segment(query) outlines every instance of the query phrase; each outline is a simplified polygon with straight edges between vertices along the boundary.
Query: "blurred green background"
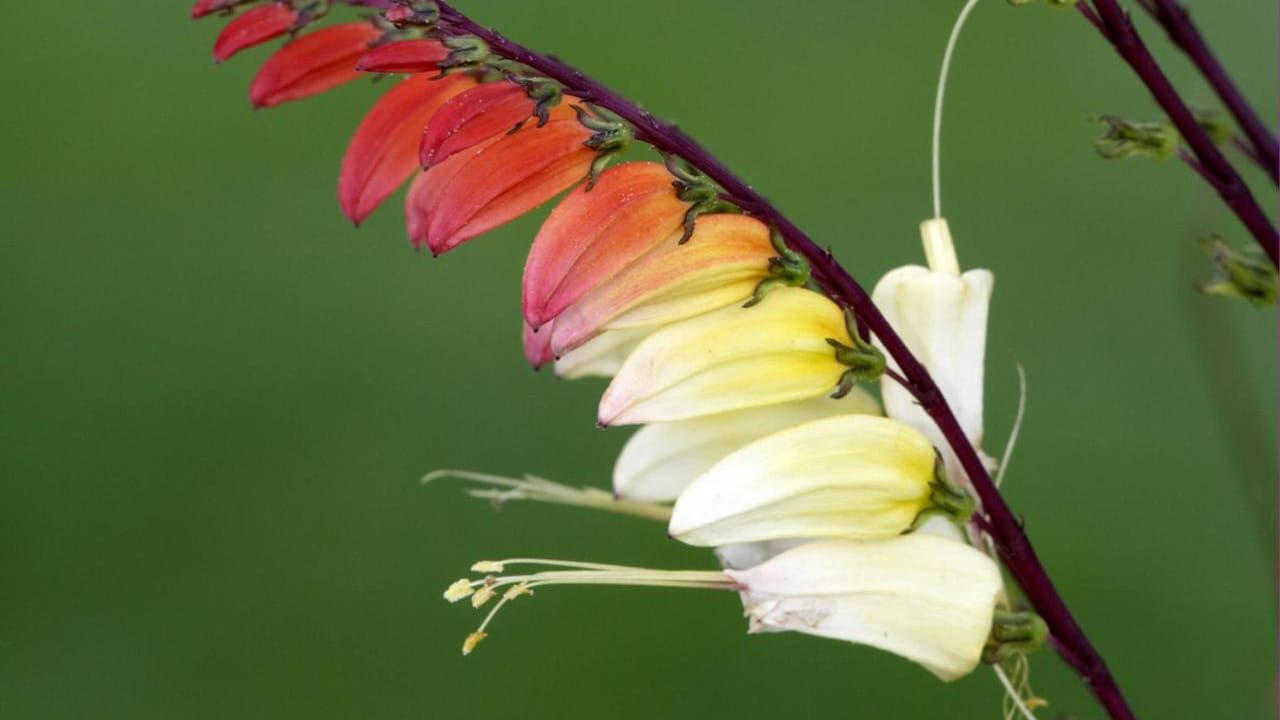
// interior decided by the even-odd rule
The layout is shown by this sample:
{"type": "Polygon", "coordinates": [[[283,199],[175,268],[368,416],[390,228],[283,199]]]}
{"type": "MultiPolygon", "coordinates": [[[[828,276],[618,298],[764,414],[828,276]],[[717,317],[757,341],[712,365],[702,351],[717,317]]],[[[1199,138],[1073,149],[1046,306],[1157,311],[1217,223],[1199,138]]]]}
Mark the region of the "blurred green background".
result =
{"type": "MultiPolygon", "coordinates": [[[[476,559],[528,554],[674,567],[711,567],[707,553],[673,543],[645,522],[550,507],[512,506],[498,514],[447,483],[422,489],[416,479],[431,468],[460,467],[604,486],[627,430],[592,427],[601,381],[568,383],[528,372],[519,350],[518,280],[539,212],[437,261],[408,249],[396,200],[356,232],[340,217],[333,192],[341,149],[379,87],[363,83],[300,104],[251,113],[245,92],[264,49],[213,68],[208,50],[221,22],[188,23],[187,2],[9,3],[0,52],[6,72],[0,278],[0,715],[6,718],[459,717],[767,718],[781,716],[998,718],[999,686],[986,669],[948,686],[894,656],[791,634],[748,638],[734,597],[655,590],[551,589],[504,612],[474,657],[457,650],[480,616],[439,596],[476,559]]],[[[992,268],[997,278],[988,349],[988,449],[1001,448],[1017,402],[1016,362],[1029,373],[1028,415],[1006,488],[1055,579],[1144,718],[1271,717],[1276,693],[1276,313],[1191,292],[1209,271],[1193,240],[1214,230],[1243,245],[1248,237],[1205,186],[1175,162],[1101,162],[1089,148],[1098,112],[1153,120],[1159,113],[1129,71],[1075,13],[989,0],[978,7],[956,57],[945,131],[944,202],[964,265],[992,268]]],[[[505,2],[466,0],[460,7],[531,46],[562,55],[690,131],[768,195],[869,285],[890,267],[922,260],[916,226],[929,212],[927,141],[937,62],[959,2],[505,2]]],[[[1270,123],[1277,103],[1275,2],[1193,3],[1203,30],[1270,123]]],[[[1102,715],[1052,652],[1033,657],[1033,685],[1054,704],[1041,717],[1102,715]]],[[[1188,99],[1205,107],[1216,103],[1189,66],[1142,17],[1140,24],[1188,99]]],[[[1275,190],[1248,168],[1264,207],[1275,208],[1275,190]]]]}

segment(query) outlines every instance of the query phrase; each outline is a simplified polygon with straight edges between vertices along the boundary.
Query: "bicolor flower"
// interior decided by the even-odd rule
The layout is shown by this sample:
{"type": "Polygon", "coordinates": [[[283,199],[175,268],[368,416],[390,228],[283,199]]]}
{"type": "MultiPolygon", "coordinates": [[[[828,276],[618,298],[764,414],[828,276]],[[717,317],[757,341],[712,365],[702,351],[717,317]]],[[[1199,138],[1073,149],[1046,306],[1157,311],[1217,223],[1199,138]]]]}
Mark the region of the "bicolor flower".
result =
{"type": "MultiPolygon", "coordinates": [[[[848,396],[838,400],[824,396],[788,403],[751,408],[676,421],[650,424],[641,428],[627,441],[614,467],[613,488],[615,496],[638,500],[664,502],[674,501],[692,482],[728,455],[754,441],[793,426],[828,417],[853,413],[878,414],[880,409],[875,399],[860,389],[856,389],[848,396]]],[[[584,349],[597,342],[599,338],[587,344],[584,349]]]]}
{"type": "Polygon", "coordinates": [[[832,344],[853,345],[841,310],[825,296],[805,289],[785,287],[770,291],[761,303],[749,308],[730,306],[665,326],[646,338],[630,355],[601,399],[598,422],[601,426],[671,421],[816,397],[834,391],[848,368],[838,360],[832,344]]]}
{"type": "Polygon", "coordinates": [[[250,87],[250,100],[255,108],[262,108],[300,99],[323,92],[361,77],[361,73],[355,69],[355,63],[381,34],[379,29],[366,21],[329,26],[301,36],[284,45],[261,66],[250,87]]]}
{"type": "Polygon", "coordinates": [[[792,538],[833,538],[874,539],[898,535],[911,529],[925,514],[940,513],[962,523],[972,511],[972,500],[952,489],[939,474],[937,453],[923,434],[893,419],[865,415],[838,415],[801,424],[766,436],[728,454],[681,492],[673,510],[668,534],[690,545],[713,546],[792,538]]]}
{"type": "MultiPolygon", "coordinates": [[[[929,267],[907,266],[890,271],[877,285],[873,293],[874,302],[898,332],[911,351],[925,365],[949,402],[968,438],[976,446],[980,446],[983,434],[983,393],[985,344],[988,310],[994,280],[991,271],[978,269],[961,274],[945,219],[938,218],[924,222],[922,228],[929,267]]],[[[880,385],[887,415],[921,430],[939,447],[946,448],[947,444],[936,426],[910,394],[894,381],[884,378],[880,385]]],[[[952,463],[957,479],[963,479],[952,463]]]]}
{"type": "Polygon", "coordinates": [[[522,285],[522,305],[526,320],[534,327],[540,327],[552,321],[585,294],[614,278],[633,262],[679,230],[690,205],[678,199],[672,188],[672,177],[665,166],[650,162],[627,162],[605,170],[590,192],[583,186],[570,193],[550,214],[533,241],[525,266],[522,285]]]}

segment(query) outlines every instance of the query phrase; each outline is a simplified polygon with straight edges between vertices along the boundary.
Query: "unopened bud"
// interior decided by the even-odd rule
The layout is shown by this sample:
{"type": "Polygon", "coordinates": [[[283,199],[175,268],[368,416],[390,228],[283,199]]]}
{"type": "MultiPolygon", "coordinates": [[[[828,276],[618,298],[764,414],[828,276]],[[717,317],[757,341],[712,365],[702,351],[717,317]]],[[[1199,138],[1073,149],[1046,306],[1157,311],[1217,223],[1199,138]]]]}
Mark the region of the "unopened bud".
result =
{"type": "Polygon", "coordinates": [[[1199,289],[1203,294],[1243,298],[1255,306],[1273,305],[1277,302],[1276,269],[1256,247],[1249,247],[1242,251],[1234,250],[1217,236],[1204,239],[1201,243],[1210,254],[1217,268],[1214,278],[1199,285],[1199,289]]]}
{"type": "Polygon", "coordinates": [[[1175,129],[1168,122],[1150,123],[1134,123],[1114,115],[1103,115],[1093,119],[1106,127],[1104,134],[1093,141],[1093,146],[1098,155],[1106,159],[1125,159],[1136,156],[1144,156],[1156,159],[1164,159],[1173,153],[1178,147],[1179,137],[1175,129]]]}

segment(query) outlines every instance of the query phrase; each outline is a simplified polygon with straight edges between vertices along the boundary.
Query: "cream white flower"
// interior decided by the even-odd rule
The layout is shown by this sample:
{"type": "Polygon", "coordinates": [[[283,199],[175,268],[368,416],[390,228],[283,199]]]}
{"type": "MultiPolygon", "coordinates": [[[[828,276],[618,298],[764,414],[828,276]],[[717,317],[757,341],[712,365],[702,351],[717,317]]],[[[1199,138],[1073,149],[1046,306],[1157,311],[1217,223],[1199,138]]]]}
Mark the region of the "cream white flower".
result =
{"type": "Polygon", "coordinates": [[[895,536],[909,530],[925,512],[937,510],[963,521],[972,509],[972,501],[948,487],[936,474],[937,454],[924,435],[899,421],[868,415],[841,415],[804,423],[761,438],[729,454],[686,488],[674,505],[668,533],[689,545],[714,546],[778,539],[823,537],[869,539],[895,536]]]}
{"type": "MultiPolygon", "coordinates": [[[[970,442],[980,448],[983,434],[983,402],[984,364],[988,311],[994,280],[991,271],[978,269],[961,274],[945,219],[937,218],[923,222],[921,229],[930,268],[907,266],[892,270],[881,279],[873,293],[873,300],[913,353],[926,367],[949,402],[970,442]]],[[[882,398],[889,416],[907,423],[925,433],[948,456],[948,468],[957,479],[963,479],[951,458],[942,434],[911,395],[888,376],[881,379],[882,398]]],[[[897,364],[890,360],[890,366],[897,370],[897,364]]]]}
{"type": "Polygon", "coordinates": [[[761,564],[745,570],[724,570],[725,574],[741,584],[752,632],[788,630],[868,645],[892,652],[921,665],[946,682],[971,672],[979,662],[991,630],[997,599],[1002,587],[999,570],[989,557],[963,543],[928,535],[913,534],[877,541],[829,540],[810,542],[785,551],[761,564]]]}
{"type": "Polygon", "coordinates": [[[626,443],[614,467],[613,488],[616,496],[645,501],[673,501],[696,478],[734,450],[769,434],[816,419],[851,413],[879,414],[879,405],[868,393],[856,388],[847,396],[837,400],[825,396],[796,402],[747,409],[670,422],[649,424],[637,431],[626,443]]]}

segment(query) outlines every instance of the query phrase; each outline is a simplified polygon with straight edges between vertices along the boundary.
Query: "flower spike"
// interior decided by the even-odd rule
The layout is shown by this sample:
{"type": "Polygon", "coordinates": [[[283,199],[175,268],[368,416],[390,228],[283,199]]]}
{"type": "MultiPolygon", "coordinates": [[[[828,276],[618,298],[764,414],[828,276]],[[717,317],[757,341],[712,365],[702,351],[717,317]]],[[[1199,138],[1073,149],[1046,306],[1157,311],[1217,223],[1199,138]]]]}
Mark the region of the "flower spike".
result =
{"type": "Polygon", "coordinates": [[[330,26],[302,36],[286,44],[262,65],[252,83],[250,90],[250,98],[254,108],[263,108],[315,95],[359,78],[361,74],[353,68],[356,61],[381,34],[377,28],[366,21],[330,26]]]}
{"type": "MultiPolygon", "coordinates": [[[[213,55],[215,62],[220,63],[229,59],[240,51],[272,40],[294,30],[303,16],[287,2],[277,1],[250,9],[232,19],[223,29],[215,41],[213,55]]],[[[201,7],[197,5],[193,12],[201,7]]]]}
{"type": "Polygon", "coordinates": [[[339,180],[339,200],[344,213],[357,226],[388,196],[411,175],[418,166],[417,155],[423,129],[434,114],[449,98],[475,85],[475,80],[465,76],[457,76],[438,81],[420,75],[410,77],[395,86],[381,98],[364,118],[352,139],[344,158],[339,180]]]}

